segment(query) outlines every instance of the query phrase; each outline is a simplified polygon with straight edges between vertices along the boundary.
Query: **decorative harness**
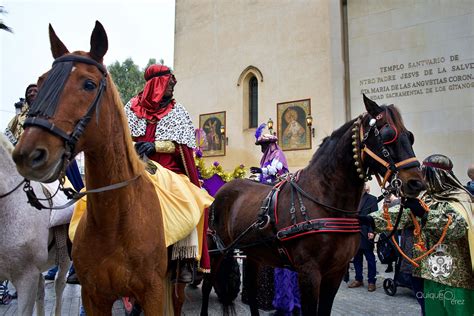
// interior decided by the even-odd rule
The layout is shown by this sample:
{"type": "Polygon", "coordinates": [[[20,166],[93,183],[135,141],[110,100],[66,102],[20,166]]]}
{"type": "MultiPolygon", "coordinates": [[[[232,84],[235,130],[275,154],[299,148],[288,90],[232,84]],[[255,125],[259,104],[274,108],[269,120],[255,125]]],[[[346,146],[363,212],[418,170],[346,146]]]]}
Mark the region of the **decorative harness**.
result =
{"type": "MultiPolygon", "coordinates": [[[[241,249],[269,242],[265,240],[251,245],[238,245],[239,241],[250,231],[255,228],[266,229],[270,224],[275,236],[270,239],[274,241],[276,237],[278,244],[278,251],[285,265],[291,268],[293,264],[290,256],[283,242],[311,234],[320,233],[360,233],[360,224],[358,218],[342,218],[338,217],[310,219],[304,206],[302,196],[323,207],[327,210],[347,214],[357,214],[360,210],[346,210],[325,204],[321,202],[303,190],[298,184],[300,170],[294,174],[287,174],[282,181],[275,184],[264,200],[261,207],[256,221],[239,235],[229,246],[225,247],[222,241],[215,232],[211,234],[218,248],[209,252],[220,252],[225,254],[236,248],[241,249]],[[278,230],[275,225],[278,224],[278,195],[287,183],[290,187],[291,196],[290,215],[291,225],[278,230]],[[300,206],[299,211],[305,221],[297,222],[295,202],[295,192],[300,206]]],[[[362,124],[363,115],[359,116],[352,129],[353,149],[356,171],[364,182],[368,181],[370,172],[364,165],[365,153],[387,169],[382,182],[375,172],[383,194],[377,199],[377,203],[385,197],[384,205],[388,203],[388,198],[391,193],[400,196],[402,182],[397,176],[399,170],[420,166],[416,157],[411,157],[402,161],[395,163],[385,145],[394,142],[399,136],[397,129],[391,124],[387,123],[381,130],[386,129],[383,134],[394,135],[388,139],[383,139],[381,131],[376,126],[376,121],[381,119],[385,116],[381,113],[369,120],[369,128],[365,133],[362,124]],[[366,142],[372,132],[373,133],[384,158],[379,156],[369,149],[366,142]],[[388,186],[386,185],[391,176],[392,178],[388,186]]],[[[402,202],[395,226],[388,238],[392,237],[399,224],[403,207],[402,202]]],[[[211,215],[212,222],[214,209],[212,208],[211,215]]]]}
{"type": "Polygon", "coordinates": [[[56,207],[47,207],[43,205],[36,196],[30,184],[30,181],[25,179],[25,185],[23,189],[26,193],[30,204],[39,209],[61,209],[70,206],[82,197],[91,193],[97,193],[122,188],[140,177],[139,175],[122,182],[113,184],[103,187],[82,192],[79,193],[70,188],[64,188],[64,176],[65,170],[70,161],[74,156],[75,147],[79,139],[84,132],[86,127],[92,118],[93,112],[96,111],[96,119],[98,123],[101,100],[107,85],[107,72],[104,66],[96,61],[88,57],[75,55],[66,55],[58,58],[53,62],[52,68],[39,92],[37,97],[29,109],[28,116],[24,123],[24,128],[31,126],[39,127],[60,138],[65,141],[65,151],[63,157],[62,169],[60,175],[60,184],[58,189],[64,192],[71,201],[64,205],[56,207]],[[97,93],[93,101],[90,105],[85,114],[76,124],[72,132],[69,134],[48,120],[53,117],[56,111],[66,82],[73,68],[75,62],[88,64],[96,67],[102,74],[97,93]]]}

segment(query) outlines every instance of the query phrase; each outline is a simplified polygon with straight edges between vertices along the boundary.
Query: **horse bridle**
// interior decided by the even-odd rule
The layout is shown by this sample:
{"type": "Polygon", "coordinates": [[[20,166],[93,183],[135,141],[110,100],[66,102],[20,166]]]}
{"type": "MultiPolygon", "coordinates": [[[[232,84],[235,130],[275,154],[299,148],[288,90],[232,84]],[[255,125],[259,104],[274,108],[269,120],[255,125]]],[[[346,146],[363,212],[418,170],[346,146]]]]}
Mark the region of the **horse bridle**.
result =
{"type": "MultiPolygon", "coordinates": [[[[64,175],[65,169],[73,156],[76,144],[84,132],[86,127],[92,118],[93,111],[96,111],[96,117],[98,122],[100,102],[107,85],[107,72],[104,66],[91,58],[75,55],[66,55],[58,58],[54,61],[51,71],[39,92],[37,97],[31,106],[27,118],[24,123],[24,128],[31,126],[39,127],[60,138],[65,141],[65,151],[63,157],[63,168],[60,175],[64,175]],[[68,77],[72,70],[74,62],[83,63],[96,66],[102,74],[97,93],[85,114],[76,124],[70,135],[48,120],[54,115],[59,103],[59,98],[61,95],[68,77]]],[[[60,188],[71,201],[62,206],[54,207],[47,207],[41,204],[35,194],[29,180],[25,180],[24,190],[28,198],[28,202],[38,209],[61,209],[71,205],[84,196],[90,193],[97,193],[122,188],[140,177],[140,174],[130,179],[103,187],[82,192],[77,192],[70,188],[64,188],[63,181],[60,181],[60,188]]]]}
{"type": "Polygon", "coordinates": [[[391,139],[387,141],[382,140],[382,135],[376,123],[379,120],[383,117],[382,112],[373,119],[369,114],[369,128],[365,133],[362,121],[364,116],[360,116],[354,123],[352,139],[353,150],[356,169],[360,179],[362,179],[366,182],[370,179],[370,175],[367,175],[369,169],[364,166],[365,155],[367,155],[383,166],[386,170],[385,174],[381,180],[377,172],[373,172],[382,190],[384,190],[387,182],[393,174],[393,178],[390,183],[391,189],[398,192],[390,192],[399,195],[402,183],[400,179],[397,176],[400,170],[421,166],[415,156],[403,160],[399,162],[394,162],[394,161],[385,145],[394,142],[399,136],[399,134],[395,127],[388,123],[387,124],[390,128],[394,129],[395,136],[391,139]],[[381,157],[372,151],[367,145],[367,140],[372,132],[376,138],[377,144],[383,157],[381,157]]]}
{"type": "MultiPolygon", "coordinates": [[[[63,159],[70,160],[73,155],[75,147],[78,141],[92,117],[92,113],[97,110],[96,115],[98,119],[99,111],[98,106],[107,85],[106,81],[107,71],[103,65],[88,57],[73,55],[66,55],[56,59],[53,63],[52,72],[47,78],[44,84],[41,88],[36,99],[31,106],[27,118],[24,123],[24,128],[31,126],[36,126],[44,129],[65,141],[65,151],[63,159]],[[58,106],[60,96],[64,88],[65,83],[72,69],[74,62],[84,63],[96,66],[102,74],[97,93],[93,101],[84,116],[78,121],[70,135],[48,120],[53,116],[58,106]],[[60,82],[58,87],[53,87],[52,84],[58,84],[54,79],[58,75],[62,75],[64,81],[60,82]],[[61,63],[65,63],[62,68],[58,67],[61,63]],[[50,100],[54,102],[44,102],[50,100]]],[[[64,168],[68,164],[63,164],[64,168]]]]}

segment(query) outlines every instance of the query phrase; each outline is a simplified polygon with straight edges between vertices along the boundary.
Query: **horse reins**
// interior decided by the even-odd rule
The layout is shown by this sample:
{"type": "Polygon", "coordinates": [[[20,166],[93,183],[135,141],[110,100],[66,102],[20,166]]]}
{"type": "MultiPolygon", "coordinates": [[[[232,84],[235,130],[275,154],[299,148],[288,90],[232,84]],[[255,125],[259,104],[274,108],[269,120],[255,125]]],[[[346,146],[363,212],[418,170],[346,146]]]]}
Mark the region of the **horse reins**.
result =
{"type": "Polygon", "coordinates": [[[11,190],[6,193],[5,193],[1,195],[0,194],[0,199],[3,198],[4,198],[11,194],[18,189],[21,185],[27,181],[26,179],[23,179],[20,183],[11,190]]]}
{"type": "Polygon", "coordinates": [[[60,183],[58,190],[63,191],[67,198],[71,200],[66,203],[60,206],[54,206],[48,207],[43,205],[39,200],[46,200],[50,201],[50,199],[38,199],[33,189],[30,184],[30,180],[26,180],[24,190],[28,198],[28,203],[40,210],[43,209],[63,209],[75,203],[80,199],[88,194],[104,192],[121,188],[126,186],[140,177],[140,175],[136,175],[136,176],[128,180],[106,186],[81,192],[78,192],[71,188],[66,188],[60,183]]]}

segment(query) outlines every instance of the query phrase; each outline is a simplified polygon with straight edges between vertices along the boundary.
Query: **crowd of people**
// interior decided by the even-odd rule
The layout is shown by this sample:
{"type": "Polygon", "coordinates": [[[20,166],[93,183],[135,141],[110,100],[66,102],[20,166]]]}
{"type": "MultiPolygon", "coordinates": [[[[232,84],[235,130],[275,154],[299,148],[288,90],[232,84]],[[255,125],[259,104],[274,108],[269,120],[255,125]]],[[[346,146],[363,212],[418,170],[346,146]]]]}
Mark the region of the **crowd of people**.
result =
{"type": "MultiPolygon", "coordinates": [[[[474,217],[473,212],[474,164],[468,168],[469,181],[464,187],[454,174],[452,161],[444,155],[436,154],[428,157],[423,161],[422,170],[427,189],[421,199],[406,198],[404,205],[409,211],[402,213],[398,232],[404,241],[402,248],[412,259],[421,256],[433,245],[437,245],[435,252],[417,261],[418,265],[410,265],[410,260],[402,261],[402,265],[410,267],[411,286],[420,305],[423,315],[443,314],[456,315],[474,311],[474,217]],[[452,294],[449,304],[438,298],[440,292],[452,294]]],[[[163,65],[150,65],[145,72],[145,85],[142,91],[130,100],[124,107],[136,152],[147,164],[147,169],[151,173],[162,167],[186,178],[186,187],[191,185],[194,199],[203,201],[198,205],[209,205],[213,199],[201,190],[195,190],[201,186],[193,154],[195,145],[194,126],[186,109],[174,99],[173,92],[177,81],[170,68],[163,65]]],[[[367,264],[367,289],[370,293],[376,290],[376,259],[374,251],[376,233],[386,233],[388,219],[385,210],[379,208],[377,198],[370,194],[370,187],[366,185],[359,206],[359,217],[361,221],[361,241],[360,246],[352,261],[355,269],[355,280],[349,283],[348,288],[364,287],[363,264],[365,256],[367,264]]],[[[275,315],[297,315],[301,306],[297,273],[287,269],[261,267],[259,278],[259,307],[266,310],[275,310],[275,315]]],[[[193,278],[192,268],[199,262],[201,271],[209,273],[210,263],[206,240],[207,224],[207,210],[204,210],[204,222],[188,236],[173,245],[174,280],[179,283],[191,283],[193,278]]],[[[261,146],[262,156],[259,167],[253,167],[249,170],[260,183],[273,184],[289,171],[288,163],[275,135],[263,133],[264,123],[256,131],[256,145],[261,146]]],[[[29,107],[38,93],[37,84],[30,84],[25,91],[25,100],[19,112],[11,121],[4,132],[15,146],[23,131],[23,123],[26,119],[29,107]]],[[[78,191],[84,186],[78,172],[77,165],[72,163],[66,174],[78,191]]],[[[388,214],[393,223],[400,207],[400,200],[390,202],[388,214]]],[[[68,282],[75,284],[79,282],[71,266],[68,282]]],[[[44,275],[47,280],[55,279],[54,267],[44,275]]],[[[391,272],[390,264],[386,272],[391,272]]]]}

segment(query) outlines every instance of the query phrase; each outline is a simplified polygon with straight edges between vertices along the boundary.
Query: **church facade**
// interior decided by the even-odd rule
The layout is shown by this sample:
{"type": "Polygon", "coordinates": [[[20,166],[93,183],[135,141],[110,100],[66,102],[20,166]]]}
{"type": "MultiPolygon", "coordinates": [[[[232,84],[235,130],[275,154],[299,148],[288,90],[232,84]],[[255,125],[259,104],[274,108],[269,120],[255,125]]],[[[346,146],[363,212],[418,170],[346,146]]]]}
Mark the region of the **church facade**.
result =
{"type": "Polygon", "coordinates": [[[279,144],[284,149],[291,172],[306,166],[322,140],[345,122],[364,112],[362,92],[380,104],[394,104],[401,112],[406,125],[415,135],[414,149],[420,160],[433,153],[443,153],[453,159],[456,173],[463,183],[467,181],[466,169],[474,160],[473,151],[474,145],[474,4],[470,1],[395,0],[391,1],[359,0],[245,0],[241,1],[193,0],[176,0],[174,69],[178,82],[175,93],[177,100],[185,105],[192,116],[194,124],[203,131],[200,143],[208,166],[218,160],[228,171],[239,165],[258,166],[261,155],[260,148],[255,145],[255,130],[262,123],[273,122],[273,131],[279,138],[279,144]],[[312,125],[308,125],[308,116],[312,119],[312,125]]]}

